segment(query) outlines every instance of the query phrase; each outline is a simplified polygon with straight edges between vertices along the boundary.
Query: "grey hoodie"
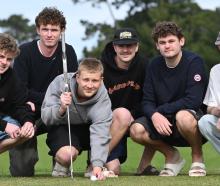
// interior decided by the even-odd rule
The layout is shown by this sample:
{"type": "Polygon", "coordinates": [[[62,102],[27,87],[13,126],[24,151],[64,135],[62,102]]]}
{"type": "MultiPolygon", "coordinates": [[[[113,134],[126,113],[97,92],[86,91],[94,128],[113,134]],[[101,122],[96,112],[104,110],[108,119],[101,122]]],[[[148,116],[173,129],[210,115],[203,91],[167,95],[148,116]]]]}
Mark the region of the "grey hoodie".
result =
{"type": "MultiPolygon", "coordinates": [[[[77,84],[73,73],[68,73],[68,77],[71,91],[73,98],[71,105],[69,106],[70,114],[70,119],[71,125],[78,124],[90,124],[90,136],[91,158],[91,162],[93,166],[97,166],[102,167],[106,161],[108,156],[109,150],[109,143],[111,138],[110,133],[110,126],[112,122],[112,117],[111,102],[108,95],[107,91],[103,83],[96,94],[91,99],[84,102],[78,102],[76,96],[75,96],[77,84]]],[[[52,81],[48,88],[42,105],[41,112],[41,117],[43,121],[46,125],[60,125],[62,124],[67,125],[67,114],[60,116],[59,112],[60,104],[60,96],[64,89],[64,84],[63,75],[59,75],[52,81]]]]}

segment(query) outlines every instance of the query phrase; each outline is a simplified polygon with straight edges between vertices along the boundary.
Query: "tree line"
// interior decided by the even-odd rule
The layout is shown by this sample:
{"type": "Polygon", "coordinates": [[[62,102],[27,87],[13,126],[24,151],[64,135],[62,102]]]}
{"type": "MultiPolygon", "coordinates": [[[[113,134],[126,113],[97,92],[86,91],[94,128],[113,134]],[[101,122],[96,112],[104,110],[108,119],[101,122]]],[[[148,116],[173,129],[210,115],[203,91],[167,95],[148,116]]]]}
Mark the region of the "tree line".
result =
{"type": "MultiPolygon", "coordinates": [[[[84,39],[88,40],[98,34],[97,44],[90,49],[84,46],[83,55],[85,57],[91,56],[99,58],[104,47],[112,38],[115,29],[122,27],[132,27],[136,29],[140,38],[140,53],[146,56],[150,59],[158,54],[151,36],[152,29],[158,21],[174,21],[181,27],[186,38],[186,43],[184,48],[194,51],[204,58],[207,65],[207,69],[209,69],[214,65],[219,62],[219,54],[214,44],[218,33],[220,30],[220,23],[219,19],[220,15],[220,7],[215,10],[209,10],[203,9],[196,3],[192,0],[110,0],[87,0],[86,2],[83,0],[71,0],[73,4],[80,3],[90,3],[94,8],[104,2],[108,7],[111,14],[114,20],[114,24],[102,23],[95,24],[86,20],[81,20],[81,24],[85,27],[85,35],[84,39]],[[121,6],[126,4],[129,6],[126,16],[123,20],[118,19],[114,15],[111,8],[115,8],[120,11],[121,6]]],[[[21,15],[12,15],[7,19],[0,20],[0,27],[3,32],[7,32],[13,36],[21,43],[31,40],[37,37],[35,25],[29,25],[29,19],[25,18],[21,15]]]]}
{"type": "MultiPolygon", "coordinates": [[[[115,21],[114,25],[103,23],[94,24],[86,20],[81,20],[81,24],[85,26],[85,39],[89,39],[98,33],[98,38],[96,46],[89,50],[85,47],[83,51],[84,56],[94,56],[99,57],[102,50],[106,43],[112,39],[115,28],[126,27],[132,27],[136,29],[140,37],[140,52],[145,55],[150,59],[158,54],[151,36],[152,29],[158,21],[174,21],[181,27],[186,38],[186,43],[184,48],[194,51],[204,58],[208,69],[220,61],[218,51],[214,44],[218,33],[220,30],[220,22],[219,18],[220,14],[220,7],[215,10],[210,10],[202,9],[198,4],[191,0],[112,0],[111,3],[107,0],[88,0],[87,2],[94,6],[99,6],[100,3],[104,3],[118,9],[125,4],[129,4],[127,15],[123,20],[119,20],[115,17],[113,17],[115,21]]],[[[83,0],[71,0],[75,3],[83,3],[83,0]]]]}

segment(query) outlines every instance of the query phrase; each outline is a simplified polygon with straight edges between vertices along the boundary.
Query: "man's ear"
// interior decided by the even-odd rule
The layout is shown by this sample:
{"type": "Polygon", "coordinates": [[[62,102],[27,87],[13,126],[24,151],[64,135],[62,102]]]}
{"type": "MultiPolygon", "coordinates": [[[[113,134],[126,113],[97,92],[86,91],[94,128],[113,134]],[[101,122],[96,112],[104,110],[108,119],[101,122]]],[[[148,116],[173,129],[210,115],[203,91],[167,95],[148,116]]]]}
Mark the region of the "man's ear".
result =
{"type": "Polygon", "coordinates": [[[80,78],[79,77],[79,73],[77,71],[75,74],[76,79],[80,78]]]}
{"type": "Polygon", "coordinates": [[[112,42],[112,45],[115,52],[116,50],[116,44],[115,46],[112,42]]]}
{"type": "Polygon", "coordinates": [[[138,52],[139,48],[139,44],[138,42],[135,50],[135,52],[138,52]]]}
{"type": "Polygon", "coordinates": [[[160,50],[159,47],[158,43],[154,44],[156,45],[156,49],[159,50],[160,50]]]}
{"type": "Polygon", "coordinates": [[[79,80],[79,76],[78,71],[75,75],[76,80],[77,84],[79,80]]]}
{"type": "Polygon", "coordinates": [[[185,43],[185,38],[183,36],[180,40],[180,44],[182,48],[183,47],[185,43]]]}
{"type": "Polygon", "coordinates": [[[36,27],[36,31],[39,36],[40,34],[40,28],[38,27],[36,27]]]}

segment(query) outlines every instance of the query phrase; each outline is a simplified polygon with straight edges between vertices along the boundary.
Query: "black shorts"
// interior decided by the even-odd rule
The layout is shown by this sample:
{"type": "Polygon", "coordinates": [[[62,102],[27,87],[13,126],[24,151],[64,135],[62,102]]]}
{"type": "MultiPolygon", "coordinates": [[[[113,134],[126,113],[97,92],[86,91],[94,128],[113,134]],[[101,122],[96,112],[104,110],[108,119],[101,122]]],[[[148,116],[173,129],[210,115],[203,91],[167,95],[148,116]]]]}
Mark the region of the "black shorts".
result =
{"type": "Polygon", "coordinates": [[[127,158],[127,135],[125,135],[120,141],[116,147],[112,150],[107,159],[107,163],[115,159],[119,159],[119,160],[121,164],[125,162],[127,158]]]}
{"type": "MultiPolygon", "coordinates": [[[[65,146],[69,146],[69,137],[68,126],[66,125],[58,125],[54,126],[51,126],[48,132],[47,138],[46,142],[50,150],[48,154],[52,156],[55,156],[57,152],[61,147],[65,146]]],[[[89,129],[90,125],[86,124],[81,124],[83,125],[71,125],[71,142],[73,147],[74,147],[80,152],[83,150],[89,150],[90,148],[90,133],[89,129]]]]}
{"type": "MultiPolygon", "coordinates": [[[[172,129],[172,134],[169,136],[164,136],[158,133],[154,126],[153,125],[152,121],[144,117],[136,119],[136,120],[132,122],[132,124],[137,123],[138,123],[144,126],[144,127],[149,134],[151,139],[154,140],[160,140],[170,145],[180,147],[188,147],[190,146],[188,142],[182,137],[178,130],[176,126],[176,118],[175,120],[176,115],[164,115],[169,121],[173,126],[172,125],[171,131],[172,129]]],[[[196,112],[192,110],[186,110],[189,112],[194,116],[197,121],[201,118],[203,114],[202,111],[196,112]]],[[[204,137],[203,139],[203,143],[207,142],[206,141],[204,137]]]]}

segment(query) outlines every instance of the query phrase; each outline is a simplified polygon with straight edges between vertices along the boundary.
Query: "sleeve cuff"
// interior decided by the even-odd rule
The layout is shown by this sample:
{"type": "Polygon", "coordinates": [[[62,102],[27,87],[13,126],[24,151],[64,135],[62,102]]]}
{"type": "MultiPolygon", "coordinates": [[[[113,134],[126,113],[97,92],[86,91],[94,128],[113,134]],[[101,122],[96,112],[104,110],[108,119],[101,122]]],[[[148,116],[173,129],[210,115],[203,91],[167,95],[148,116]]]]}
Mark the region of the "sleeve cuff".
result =
{"type": "Polygon", "coordinates": [[[7,127],[7,122],[3,120],[0,120],[0,131],[5,131],[6,125],[7,127]]]}
{"type": "Polygon", "coordinates": [[[103,167],[104,163],[102,161],[96,160],[92,162],[93,167],[103,167]]]}

